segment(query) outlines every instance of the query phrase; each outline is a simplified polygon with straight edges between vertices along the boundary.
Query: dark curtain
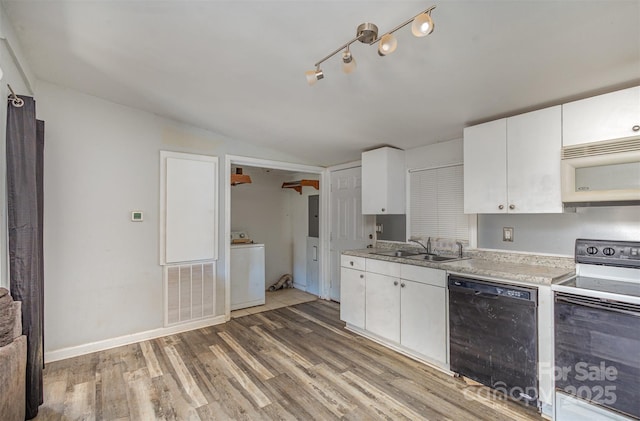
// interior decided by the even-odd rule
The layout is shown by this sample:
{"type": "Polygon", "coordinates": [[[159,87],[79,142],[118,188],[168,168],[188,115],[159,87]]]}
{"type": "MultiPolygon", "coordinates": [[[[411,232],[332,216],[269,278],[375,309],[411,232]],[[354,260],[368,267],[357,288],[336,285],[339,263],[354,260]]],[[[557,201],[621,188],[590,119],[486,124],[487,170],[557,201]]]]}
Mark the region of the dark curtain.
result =
{"type": "Polygon", "coordinates": [[[11,100],[8,104],[6,143],[8,224],[10,271],[10,290],[14,300],[22,301],[22,314],[23,332],[27,337],[26,404],[26,419],[35,418],[43,401],[42,371],[44,366],[43,339],[43,176],[44,123],[36,120],[35,102],[33,98],[20,96],[24,103],[23,107],[16,107],[11,100]]]}

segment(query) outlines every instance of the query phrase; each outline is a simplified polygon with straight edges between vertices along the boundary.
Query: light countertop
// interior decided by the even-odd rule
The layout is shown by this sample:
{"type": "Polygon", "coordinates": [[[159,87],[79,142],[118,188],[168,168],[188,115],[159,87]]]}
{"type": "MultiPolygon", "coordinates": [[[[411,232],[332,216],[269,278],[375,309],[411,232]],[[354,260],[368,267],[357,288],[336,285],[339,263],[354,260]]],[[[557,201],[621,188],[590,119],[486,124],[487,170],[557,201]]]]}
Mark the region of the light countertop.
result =
{"type": "Polygon", "coordinates": [[[575,266],[570,258],[559,258],[535,255],[492,252],[473,251],[470,256],[464,259],[445,262],[434,262],[407,258],[376,255],[371,253],[383,251],[389,251],[389,249],[365,249],[344,251],[342,254],[405,264],[435,268],[462,275],[473,275],[525,284],[542,285],[549,285],[563,279],[571,277],[575,274],[575,266]]]}

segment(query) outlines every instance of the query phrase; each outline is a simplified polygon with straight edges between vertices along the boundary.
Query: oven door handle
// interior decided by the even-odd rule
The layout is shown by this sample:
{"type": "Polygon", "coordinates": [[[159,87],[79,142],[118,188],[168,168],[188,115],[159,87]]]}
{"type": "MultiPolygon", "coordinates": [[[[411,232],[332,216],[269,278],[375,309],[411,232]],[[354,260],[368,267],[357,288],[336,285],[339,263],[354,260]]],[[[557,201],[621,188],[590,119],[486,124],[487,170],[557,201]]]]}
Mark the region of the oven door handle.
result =
{"type": "Polygon", "coordinates": [[[557,295],[555,298],[556,302],[563,302],[595,309],[609,311],[613,312],[632,316],[636,317],[640,317],[640,309],[638,306],[621,304],[622,306],[629,307],[632,309],[623,308],[618,304],[605,302],[601,304],[565,296],[557,295]]]}

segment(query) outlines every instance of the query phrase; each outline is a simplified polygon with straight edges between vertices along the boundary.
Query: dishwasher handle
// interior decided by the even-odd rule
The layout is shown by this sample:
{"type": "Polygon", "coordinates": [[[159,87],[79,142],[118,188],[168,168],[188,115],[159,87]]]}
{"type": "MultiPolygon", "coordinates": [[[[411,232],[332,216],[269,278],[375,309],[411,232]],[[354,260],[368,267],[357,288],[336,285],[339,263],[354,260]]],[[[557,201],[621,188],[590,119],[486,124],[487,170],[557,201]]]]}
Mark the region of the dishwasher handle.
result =
{"type": "Polygon", "coordinates": [[[479,297],[493,299],[497,298],[514,299],[522,301],[527,301],[537,303],[537,289],[524,287],[496,282],[486,282],[475,279],[449,275],[448,286],[450,291],[477,296],[479,297]]]}

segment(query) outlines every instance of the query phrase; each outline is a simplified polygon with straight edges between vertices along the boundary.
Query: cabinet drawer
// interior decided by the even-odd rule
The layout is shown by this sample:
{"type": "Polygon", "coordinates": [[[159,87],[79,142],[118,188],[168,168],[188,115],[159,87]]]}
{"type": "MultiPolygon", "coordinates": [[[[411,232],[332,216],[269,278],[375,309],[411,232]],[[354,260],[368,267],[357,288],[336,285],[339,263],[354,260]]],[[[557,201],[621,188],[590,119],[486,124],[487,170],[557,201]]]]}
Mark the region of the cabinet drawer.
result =
{"type": "Polygon", "coordinates": [[[439,269],[424,267],[413,265],[402,264],[401,267],[400,278],[434,286],[446,288],[446,271],[439,269]]]}
{"type": "Polygon", "coordinates": [[[366,271],[385,275],[398,278],[400,277],[400,270],[401,264],[382,260],[372,259],[366,259],[366,271]]]}
{"type": "Polygon", "coordinates": [[[365,270],[365,258],[353,256],[345,255],[341,255],[341,266],[344,267],[360,270],[365,270]]]}

